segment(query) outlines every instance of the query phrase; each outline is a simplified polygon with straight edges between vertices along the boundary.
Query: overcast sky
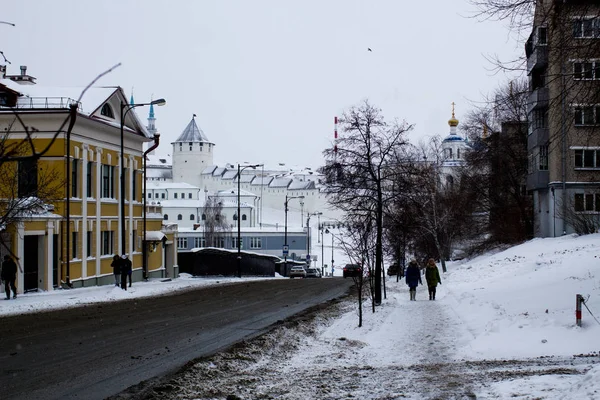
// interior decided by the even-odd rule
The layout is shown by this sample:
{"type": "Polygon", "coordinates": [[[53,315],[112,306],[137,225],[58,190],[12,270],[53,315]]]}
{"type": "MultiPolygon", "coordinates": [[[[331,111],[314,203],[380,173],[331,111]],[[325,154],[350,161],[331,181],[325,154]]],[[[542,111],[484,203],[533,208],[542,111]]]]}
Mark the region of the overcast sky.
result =
{"type": "MultiPolygon", "coordinates": [[[[400,119],[416,126],[408,138],[415,143],[421,138],[437,134],[447,135],[452,102],[456,102],[456,115],[459,120],[470,106],[468,101],[478,101],[510,77],[493,74],[485,56],[493,53],[509,59],[522,52],[522,46],[515,42],[501,22],[480,22],[469,17],[475,9],[465,0],[403,1],[399,0],[362,1],[354,0],[221,0],[217,1],[185,0],[160,1],[106,0],[93,2],[76,0],[20,0],[3,3],[0,20],[15,23],[15,27],[0,23],[0,48],[10,62],[8,74],[19,74],[19,65],[27,65],[29,73],[43,86],[84,86],[103,71],[120,62],[122,66],[100,80],[99,85],[121,85],[129,96],[133,87],[135,102],[148,102],[151,97],[167,99],[167,105],[154,109],[162,143],[158,150],[159,155],[171,154],[171,142],[177,138],[193,115],[197,113],[197,123],[216,147],[214,157],[217,164],[244,162],[299,165],[317,167],[323,164],[322,151],[332,144],[334,116],[366,99],[383,110],[386,119],[400,119]]],[[[137,112],[145,120],[148,110],[142,108],[137,112]]]]}

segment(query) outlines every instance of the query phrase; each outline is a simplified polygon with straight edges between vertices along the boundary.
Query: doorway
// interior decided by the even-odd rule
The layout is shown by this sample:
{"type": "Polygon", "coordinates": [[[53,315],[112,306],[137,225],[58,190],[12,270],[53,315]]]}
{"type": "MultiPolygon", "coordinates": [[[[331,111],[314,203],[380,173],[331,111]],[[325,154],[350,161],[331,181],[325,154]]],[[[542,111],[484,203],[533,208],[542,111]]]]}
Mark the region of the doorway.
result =
{"type": "Polygon", "coordinates": [[[24,290],[25,292],[38,290],[38,272],[39,250],[39,236],[35,235],[26,235],[24,238],[24,247],[26,251],[23,262],[24,276],[24,290]]]}

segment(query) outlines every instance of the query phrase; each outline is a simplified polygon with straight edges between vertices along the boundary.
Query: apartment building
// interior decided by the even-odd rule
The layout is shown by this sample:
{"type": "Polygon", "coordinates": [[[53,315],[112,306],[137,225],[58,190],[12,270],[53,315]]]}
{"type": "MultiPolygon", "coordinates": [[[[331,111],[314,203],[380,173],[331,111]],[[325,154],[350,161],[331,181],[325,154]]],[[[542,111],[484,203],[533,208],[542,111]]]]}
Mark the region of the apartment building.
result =
{"type": "Polygon", "coordinates": [[[536,6],[532,32],[525,46],[530,94],[528,104],[528,162],[527,188],[533,195],[534,205],[534,234],[538,237],[552,237],[572,233],[589,233],[597,231],[600,223],[600,5],[597,0],[539,0],[536,6]]]}
{"type": "Polygon", "coordinates": [[[5,223],[0,228],[3,244],[0,253],[15,255],[20,266],[17,279],[18,291],[49,290],[59,287],[77,287],[110,284],[114,282],[111,263],[115,255],[128,254],[133,264],[133,281],[151,277],[173,276],[176,272],[176,227],[170,228],[162,225],[162,210],[153,204],[144,218],[142,193],[143,173],[143,144],[154,140],[134,112],[121,87],[91,87],[83,94],[83,88],[55,88],[39,86],[26,71],[26,67],[21,67],[21,75],[6,75],[6,68],[1,68],[0,85],[0,129],[2,133],[0,160],[0,200],[5,223]],[[11,214],[10,206],[33,203],[11,214]],[[121,173],[124,177],[125,191],[121,190],[121,173]],[[147,263],[141,258],[147,253],[147,263]]]}

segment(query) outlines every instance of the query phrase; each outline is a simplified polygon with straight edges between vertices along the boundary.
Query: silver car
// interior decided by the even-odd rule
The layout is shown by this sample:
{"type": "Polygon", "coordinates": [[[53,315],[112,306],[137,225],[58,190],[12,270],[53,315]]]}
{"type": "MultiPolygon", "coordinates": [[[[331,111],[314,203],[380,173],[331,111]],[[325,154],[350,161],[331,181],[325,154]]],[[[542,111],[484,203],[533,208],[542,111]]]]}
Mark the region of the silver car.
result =
{"type": "Polygon", "coordinates": [[[319,269],[311,267],[310,267],[306,269],[306,278],[321,278],[321,274],[319,269]]]}
{"type": "Polygon", "coordinates": [[[288,275],[291,278],[305,278],[307,274],[305,269],[301,266],[295,266],[291,268],[288,275]]]}

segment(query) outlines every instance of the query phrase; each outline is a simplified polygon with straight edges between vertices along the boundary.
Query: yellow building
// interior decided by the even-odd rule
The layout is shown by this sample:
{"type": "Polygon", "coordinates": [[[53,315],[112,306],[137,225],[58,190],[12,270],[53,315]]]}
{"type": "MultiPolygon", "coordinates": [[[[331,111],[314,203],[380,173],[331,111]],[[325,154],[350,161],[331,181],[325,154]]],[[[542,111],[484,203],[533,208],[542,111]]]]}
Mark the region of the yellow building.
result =
{"type": "Polygon", "coordinates": [[[153,138],[138,117],[120,87],[91,87],[82,95],[83,88],[46,88],[34,84],[35,80],[22,67],[21,75],[9,76],[0,68],[0,193],[1,240],[0,255],[11,253],[17,257],[19,269],[17,277],[18,291],[49,290],[61,286],[77,287],[110,284],[114,282],[111,264],[114,255],[128,254],[133,264],[133,280],[138,281],[149,277],[177,277],[176,226],[164,227],[160,205],[150,205],[144,219],[143,176],[144,143],[158,140],[158,134],[153,138]],[[121,173],[126,187],[122,196],[121,173]],[[144,230],[147,238],[144,251],[144,230]],[[144,252],[148,256],[144,264],[144,252]]]}

